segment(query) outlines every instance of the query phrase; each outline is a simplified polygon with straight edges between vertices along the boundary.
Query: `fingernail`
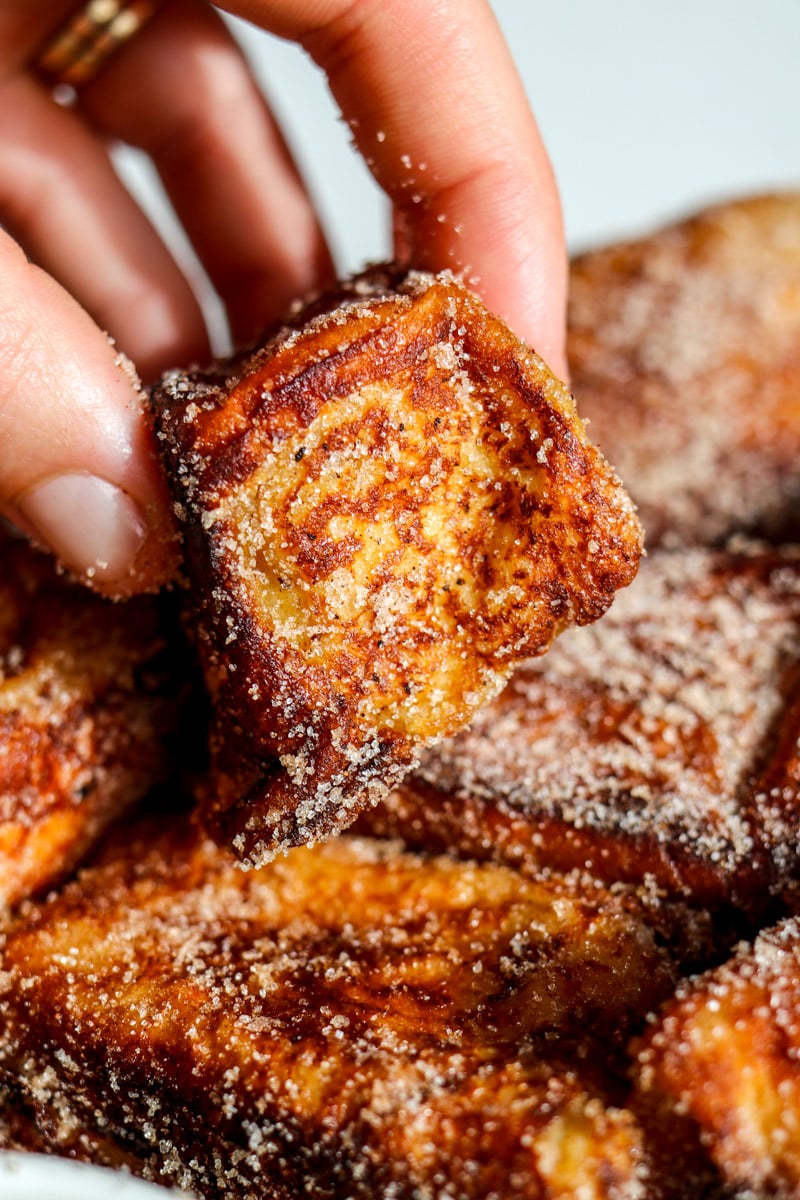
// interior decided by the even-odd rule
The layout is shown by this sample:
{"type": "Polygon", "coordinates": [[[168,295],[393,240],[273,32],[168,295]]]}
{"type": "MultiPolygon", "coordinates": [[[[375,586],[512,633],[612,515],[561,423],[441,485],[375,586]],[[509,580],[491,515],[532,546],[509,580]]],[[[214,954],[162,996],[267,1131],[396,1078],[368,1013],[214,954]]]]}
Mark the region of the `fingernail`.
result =
{"type": "Polygon", "coordinates": [[[95,580],[113,582],[127,575],[145,538],[146,528],[136,505],[124,491],[104,479],[85,473],[70,473],[54,477],[34,487],[17,500],[17,508],[44,544],[50,547],[69,570],[95,580]]]}

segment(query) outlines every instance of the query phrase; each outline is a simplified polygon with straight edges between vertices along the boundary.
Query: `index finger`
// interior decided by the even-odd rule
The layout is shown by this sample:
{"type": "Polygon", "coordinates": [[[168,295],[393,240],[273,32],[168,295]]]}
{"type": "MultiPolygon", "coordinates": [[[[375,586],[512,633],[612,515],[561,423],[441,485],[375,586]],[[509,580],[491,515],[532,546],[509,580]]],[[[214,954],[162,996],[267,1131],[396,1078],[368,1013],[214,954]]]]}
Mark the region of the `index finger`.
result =
{"type": "Polygon", "coordinates": [[[394,203],[406,256],[415,267],[462,271],[490,309],[501,316],[559,372],[565,374],[564,336],[566,288],[566,259],[559,201],[551,167],[510,52],[486,0],[248,0],[226,0],[224,7],[281,36],[299,42],[323,68],[359,148],[375,176],[394,203]]]}

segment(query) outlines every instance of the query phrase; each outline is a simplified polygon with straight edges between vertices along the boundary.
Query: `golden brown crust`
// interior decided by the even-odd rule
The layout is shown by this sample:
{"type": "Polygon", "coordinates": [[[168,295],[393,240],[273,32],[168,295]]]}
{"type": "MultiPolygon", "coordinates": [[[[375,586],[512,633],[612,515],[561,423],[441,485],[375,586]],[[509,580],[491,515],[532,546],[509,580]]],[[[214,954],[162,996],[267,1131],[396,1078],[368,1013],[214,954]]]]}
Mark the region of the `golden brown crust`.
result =
{"type": "Polygon", "coordinates": [[[507,868],[414,856],[392,844],[344,837],[312,849],[301,848],[259,870],[241,872],[227,853],[177,827],[158,833],[149,825],[123,831],[102,860],[9,932],[2,953],[0,1012],[0,1084],[14,1089],[13,1110],[30,1113],[28,1135],[20,1117],[15,1136],[96,1161],[116,1156],[144,1175],[196,1188],[209,1200],[257,1195],[340,1197],[415,1196],[644,1199],[640,1137],[635,1121],[590,1081],[617,1052],[625,1033],[672,988],[673,970],[648,931],[597,884],[582,890],[564,880],[523,880],[507,868]]]}
{"type": "Polygon", "coordinates": [[[798,873],[800,754],[800,554],[741,546],[739,551],[654,552],[602,623],[565,634],[543,660],[520,668],[504,692],[464,732],[427,753],[421,766],[381,806],[363,817],[365,829],[403,837],[407,842],[535,867],[586,868],[607,881],[654,882],[667,893],[699,905],[737,904],[756,914],[777,894],[789,892],[798,873]]]}
{"type": "Polygon", "coordinates": [[[597,445],[611,458],[638,505],[651,546],[662,540],[710,544],[742,529],[794,536],[800,512],[800,193],[759,197],[719,206],[648,237],[586,254],[572,263],[568,350],[575,396],[597,445]]]}
{"type": "Polygon", "coordinates": [[[68,872],[96,840],[105,827],[167,774],[166,739],[175,727],[178,685],[170,678],[167,639],[157,604],[149,598],[113,605],[58,576],[51,562],[20,541],[0,533],[0,899],[0,909],[48,885],[68,872]]]}
{"type": "Polygon", "coordinates": [[[411,275],[386,288],[386,274],[354,282],[348,294],[305,314],[253,356],[199,374],[167,376],[156,393],[157,422],[166,465],[187,531],[190,573],[202,607],[200,644],[216,709],[215,779],[206,803],[208,819],[246,861],[261,862],[276,850],[338,831],[407,771],[424,745],[463,726],[481,703],[497,692],[515,662],[543,651],[565,625],[595,620],[635,573],[641,546],[639,525],[616,477],[587,441],[569,394],[513,335],[452,278],[411,275]]]}
{"type": "MultiPolygon", "coordinates": [[[[752,946],[745,946],[725,965],[681,986],[675,999],[666,1005],[659,1020],[638,1047],[639,1104],[647,1123],[658,1129],[663,1137],[676,1143],[680,1137],[704,1146],[727,1186],[726,1195],[768,1196],[777,1200],[790,1200],[800,1195],[800,1072],[800,928],[796,919],[790,919],[760,934],[752,946]]],[[[680,1178],[673,1173],[672,1190],[683,1196],[680,1178]]]]}

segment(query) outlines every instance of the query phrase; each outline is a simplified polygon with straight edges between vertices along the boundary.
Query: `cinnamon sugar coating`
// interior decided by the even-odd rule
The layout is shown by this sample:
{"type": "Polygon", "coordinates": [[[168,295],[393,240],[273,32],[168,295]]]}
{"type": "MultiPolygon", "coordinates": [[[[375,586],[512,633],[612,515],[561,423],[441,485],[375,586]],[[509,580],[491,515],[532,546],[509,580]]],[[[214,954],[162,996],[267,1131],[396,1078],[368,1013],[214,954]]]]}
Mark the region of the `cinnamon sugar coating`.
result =
{"type": "Polygon", "coordinates": [[[572,262],[568,349],[575,398],[598,446],[612,459],[639,508],[650,547],[660,541],[708,544],[745,530],[794,538],[800,514],[800,193],[752,198],[715,207],[648,237],[588,253],[572,262]]]}
{"type": "MultiPolygon", "coordinates": [[[[699,1147],[716,1165],[726,1196],[769,1197],[773,1200],[795,1200],[800,1191],[800,926],[794,917],[761,933],[752,945],[743,945],[726,964],[682,985],[637,1048],[638,1109],[668,1144],[693,1146],[697,1162],[699,1147]]],[[[680,1155],[676,1156],[662,1186],[667,1197],[698,1195],[687,1191],[680,1155]]]]}
{"type": "Polygon", "coordinates": [[[655,551],[600,624],[566,633],[543,660],[520,667],[502,694],[478,715],[469,729],[426,753],[420,768],[363,822],[367,828],[421,845],[516,863],[525,867],[586,868],[607,881],[653,882],[666,893],[700,906],[738,905],[757,915],[776,896],[796,891],[800,832],[800,553],[741,545],[738,551],[655,551]]]}
{"type": "MultiPolygon", "coordinates": [[[[191,1188],[206,1200],[337,1200],[762,1200],[800,1198],[800,930],[794,918],[766,930],[719,967],[734,937],[800,910],[800,550],[738,541],[724,550],[658,548],[599,625],[565,632],[545,658],[520,664],[503,691],[449,742],[424,749],[422,761],[357,828],[403,840],[344,837],[247,872],[190,828],[123,825],[98,862],[46,902],[22,905],[0,944],[0,1145],[73,1155],[191,1188]]],[[[578,260],[571,336],[578,398],[601,445],[624,460],[652,533],[662,540],[712,542],[740,525],[777,531],[796,509],[795,375],[796,201],[789,196],[726,206],[650,240],[578,260]]],[[[363,321],[364,338],[338,344],[323,303],[275,340],[270,355],[320,347],[297,378],[321,381],[319,395],[260,354],[164,385],[165,429],[181,453],[188,535],[206,598],[200,641],[217,707],[215,820],[235,837],[237,789],[263,789],[263,765],[244,720],[257,696],[236,652],[243,640],[261,654],[263,631],[246,622],[241,579],[235,609],[214,608],[237,560],[226,538],[245,496],[280,497],[278,534],[298,564],[316,563],[320,502],[343,537],[396,527],[395,511],[343,511],[324,489],[320,426],[330,429],[321,390],[339,378],[336,413],[355,403],[348,380],[362,381],[364,340],[394,337],[410,360],[429,332],[412,314],[427,288],[397,294],[390,276],[354,283],[338,332],[363,321]],[[274,483],[246,457],[268,443],[283,474],[274,483]],[[268,397],[243,382],[251,368],[272,380],[268,397]]],[[[426,455],[471,438],[432,394],[437,440],[421,436],[399,387],[411,449],[393,486],[422,489],[426,513],[439,502],[426,455]]],[[[337,470],[354,496],[392,444],[367,404],[338,427],[337,470]]],[[[338,567],[305,590],[304,616],[347,591],[338,567]]],[[[451,349],[474,390],[473,326],[465,319],[451,349]]],[[[431,577],[399,557],[409,597],[431,577]]],[[[351,558],[360,569],[379,552],[366,536],[351,558]]],[[[0,629],[20,615],[0,585],[0,629]]],[[[314,707],[299,683],[281,682],[289,702],[314,707]]],[[[324,708],[303,754],[325,744],[324,708]]],[[[355,621],[345,644],[359,662],[361,627],[355,621]]],[[[430,673],[431,643],[407,643],[430,673]]],[[[284,625],[293,612],[268,594],[284,625]]],[[[466,623],[463,637],[477,645],[480,628],[466,623]]],[[[320,769],[339,771],[332,748],[320,769]]],[[[437,371],[451,351],[434,349],[437,371]]],[[[436,705],[453,696],[437,684],[436,705]]]]}
{"type": "Polygon", "coordinates": [[[159,833],[147,824],[124,830],[97,865],[8,930],[0,959],[0,1090],[7,1090],[0,1134],[15,1143],[129,1167],[147,1177],[195,1189],[207,1200],[264,1197],[477,1197],[645,1200],[645,1162],[637,1123],[596,1080],[615,1046],[673,986],[674,970],[649,933],[604,888],[560,880],[525,880],[507,868],[404,854],[396,844],[344,837],[313,849],[301,848],[259,870],[238,870],[230,854],[176,826],[159,833]]]}
{"type": "Polygon", "coordinates": [[[165,629],[156,602],[148,597],[112,605],[58,575],[52,562],[22,542],[0,531],[0,910],[58,880],[77,864],[107,825],[165,776],[168,768],[167,738],[174,729],[178,705],[165,629]]]}
{"type": "Polygon", "coordinates": [[[641,548],[639,524],[617,478],[587,440],[570,396],[533,354],[452,278],[375,272],[306,312],[254,354],[203,372],[167,375],[155,393],[156,420],[165,464],[186,529],[189,568],[206,676],[215,709],[212,782],[204,799],[207,823],[249,863],[260,863],[280,849],[335,834],[407,772],[423,747],[461,727],[503,684],[517,661],[544,651],[561,628],[597,619],[635,572],[641,548]]]}

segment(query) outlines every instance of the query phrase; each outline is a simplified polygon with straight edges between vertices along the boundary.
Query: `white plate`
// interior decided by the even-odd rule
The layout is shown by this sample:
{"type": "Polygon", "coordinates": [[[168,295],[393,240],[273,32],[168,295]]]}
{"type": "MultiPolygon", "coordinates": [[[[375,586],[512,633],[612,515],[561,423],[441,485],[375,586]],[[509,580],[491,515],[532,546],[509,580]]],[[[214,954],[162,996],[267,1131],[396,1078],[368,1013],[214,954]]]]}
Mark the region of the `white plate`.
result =
{"type": "Polygon", "coordinates": [[[0,1152],[0,1197],[4,1200],[163,1200],[167,1197],[187,1194],[173,1192],[145,1183],[126,1174],[60,1158],[30,1153],[0,1152]]]}

